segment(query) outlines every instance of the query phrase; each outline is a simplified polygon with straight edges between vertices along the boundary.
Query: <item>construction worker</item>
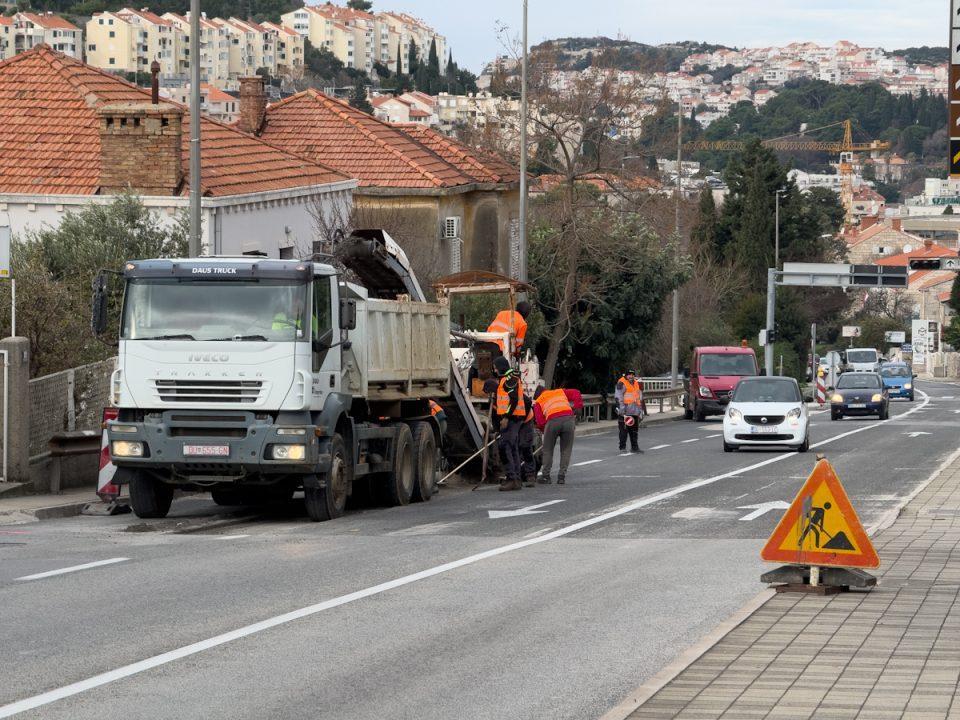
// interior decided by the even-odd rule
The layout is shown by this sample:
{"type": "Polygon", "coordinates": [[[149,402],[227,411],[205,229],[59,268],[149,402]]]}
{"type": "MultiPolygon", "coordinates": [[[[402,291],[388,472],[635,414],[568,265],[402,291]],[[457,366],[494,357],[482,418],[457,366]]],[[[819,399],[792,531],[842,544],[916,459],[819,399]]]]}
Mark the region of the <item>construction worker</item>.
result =
{"type": "Polygon", "coordinates": [[[534,410],[537,426],[543,431],[542,474],[538,481],[542,484],[550,484],[554,450],[558,438],[560,442],[560,459],[557,484],[565,484],[566,472],[570,462],[575,436],[575,413],[583,407],[582,397],[579,391],[574,389],[562,389],[546,390],[539,388],[535,396],[534,410]]]}
{"type": "Polygon", "coordinates": [[[447,426],[447,417],[443,407],[433,400],[429,400],[429,406],[431,411],[431,415],[436,419],[440,430],[441,437],[446,434],[447,426]]]}
{"type": "MultiPolygon", "coordinates": [[[[516,305],[516,311],[504,310],[499,312],[487,329],[487,333],[513,333],[515,338],[517,356],[523,344],[527,330],[527,324],[526,320],[532,309],[530,303],[522,301],[516,305]]],[[[507,355],[507,349],[503,340],[498,340],[494,343],[499,346],[502,355],[507,355]]]]}
{"type": "Polygon", "coordinates": [[[617,382],[615,397],[617,405],[619,433],[619,451],[623,453],[626,449],[627,438],[630,438],[631,452],[642,453],[638,443],[638,433],[639,423],[642,417],[642,383],[637,379],[634,370],[628,370],[617,382]]]}
{"type": "Polygon", "coordinates": [[[498,444],[505,461],[506,478],[499,489],[503,491],[521,490],[521,464],[519,444],[519,435],[527,414],[519,374],[509,364],[506,358],[501,356],[494,361],[495,370],[500,378],[496,390],[496,416],[500,433],[498,444]]]}
{"type": "Polygon", "coordinates": [[[536,462],[534,453],[535,435],[535,416],[533,403],[530,397],[524,394],[523,399],[527,412],[519,432],[519,449],[521,464],[521,482],[524,487],[534,488],[537,473],[536,462]]]}

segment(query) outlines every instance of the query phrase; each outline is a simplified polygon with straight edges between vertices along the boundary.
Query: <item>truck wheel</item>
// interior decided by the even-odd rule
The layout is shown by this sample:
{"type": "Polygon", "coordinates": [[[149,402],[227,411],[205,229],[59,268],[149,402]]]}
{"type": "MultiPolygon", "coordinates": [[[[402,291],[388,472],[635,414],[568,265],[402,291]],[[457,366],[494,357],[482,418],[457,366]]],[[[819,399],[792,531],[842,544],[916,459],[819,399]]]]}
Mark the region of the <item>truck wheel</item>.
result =
{"type": "Polygon", "coordinates": [[[684,402],[684,420],[693,420],[693,412],[688,405],[684,402]]]}
{"type": "Polygon", "coordinates": [[[406,505],[410,502],[414,489],[416,472],[414,458],[414,447],[412,434],[408,425],[400,423],[395,441],[392,470],[386,474],[386,492],[388,504],[392,506],[406,505]]]}
{"type": "Polygon", "coordinates": [[[164,518],[168,513],[173,499],[174,487],[140,471],[133,474],[130,481],[130,492],[131,506],[135,514],[142,519],[164,518]]]}
{"type": "Polygon", "coordinates": [[[695,403],[693,412],[695,421],[699,423],[705,421],[706,415],[699,403],[695,403]]]}
{"type": "Polygon", "coordinates": [[[334,434],[331,443],[331,463],[329,472],[326,477],[325,488],[304,488],[305,505],[308,515],[312,521],[324,521],[340,517],[344,514],[346,504],[352,478],[351,468],[346,451],[344,442],[340,434],[334,434]]]}
{"type": "Polygon", "coordinates": [[[417,422],[412,424],[412,436],[415,476],[412,493],[412,500],[416,502],[429,501],[436,489],[438,458],[435,436],[432,427],[427,422],[417,422]]]}

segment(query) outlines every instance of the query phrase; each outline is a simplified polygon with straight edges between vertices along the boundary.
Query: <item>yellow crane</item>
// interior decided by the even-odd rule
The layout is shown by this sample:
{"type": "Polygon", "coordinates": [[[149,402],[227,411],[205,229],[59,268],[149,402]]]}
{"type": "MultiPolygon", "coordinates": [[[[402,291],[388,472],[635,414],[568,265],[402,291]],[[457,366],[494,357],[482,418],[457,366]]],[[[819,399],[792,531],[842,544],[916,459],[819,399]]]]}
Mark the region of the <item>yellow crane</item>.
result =
{"type": "MultiPolygon", "coordinates": [[[[848,119],[840,122],[790,135],[761,141],[763,146],[779,151],[792,152],[809,151],[839,154],[839,172],[841,180],[841,200],[846,211],[848,224],[852,219],[853,197],[853,157],[855,153],[884,151],[892,148],[888,141],[853,142],[852,121],[848,119]],[[840,141],[826,141],[811,139],[796,139],[794,136],[817,132],[843,124],[845,137],[840,141]]],[[[729,140],[715,141],[699,140],[685,143],[684,149],[691,152],[698,151],[724,151],[731,152],[742,151],[746,145],[744,141],[729,140]]]]}

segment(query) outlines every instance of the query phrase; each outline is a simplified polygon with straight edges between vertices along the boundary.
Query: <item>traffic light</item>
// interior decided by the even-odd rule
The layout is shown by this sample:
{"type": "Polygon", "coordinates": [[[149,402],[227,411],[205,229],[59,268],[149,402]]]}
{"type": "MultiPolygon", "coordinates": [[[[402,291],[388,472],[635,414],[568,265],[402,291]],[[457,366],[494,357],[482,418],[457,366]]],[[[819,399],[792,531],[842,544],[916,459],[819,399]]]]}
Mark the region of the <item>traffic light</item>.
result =
{"type": "Polygon", "coordinates": [[[907,268],[900,266],[885,266],[856,264],[850,266],[850,285],[869,287],[908,287],[907,268]]]}
{"type": "Polygon", "coordinates": [[[960,257],[956,256],[950,256],[946,257],[926,258],[910,258],[909,263],[911,270],[946,270],[953,271],[960,270],[960,257]]]}

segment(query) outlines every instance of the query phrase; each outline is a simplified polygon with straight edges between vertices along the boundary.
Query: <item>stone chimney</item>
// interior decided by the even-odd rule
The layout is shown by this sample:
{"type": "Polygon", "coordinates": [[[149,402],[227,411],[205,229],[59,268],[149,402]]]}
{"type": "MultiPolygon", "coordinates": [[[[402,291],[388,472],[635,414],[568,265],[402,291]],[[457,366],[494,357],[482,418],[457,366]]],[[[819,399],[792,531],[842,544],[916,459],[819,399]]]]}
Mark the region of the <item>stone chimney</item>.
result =
{"type": "Polygon", "coordinates": [[[165,196],[178,194],[183,179],[182,160],[182,131],[183,109],[168,103],[125,102],[105,105],[98,109],[101,150],[100,194],[116,194],[128,191],[144,195],[165,196]]]}
{"type": "Polygon", "coordinates": [[[893,230],[902,231],[902,218],[897,217],[893,218],[891,223],[893,230]]]}
{"type": "Polygon", "coordinates": [[[930,249],[928,248],[932,248],[933,244],[934,244],[932,239],[924,239],[924,247],[930,249]]]}
{"type": "Polygon", "coordinates": [[[240,78],[240,116],[238,126],[240,130],[252,134],[257,134],[262,127],[265,117],[267,100],[264,88],[264,79],[258,76],[240,78]]]}
{"type": "Polygon", "coordinates": [[[874,215],[866,215],[861,218],[860,227],[860,231],[863,231],[877,224],[878,222],[878,217],[874,215]]]}

